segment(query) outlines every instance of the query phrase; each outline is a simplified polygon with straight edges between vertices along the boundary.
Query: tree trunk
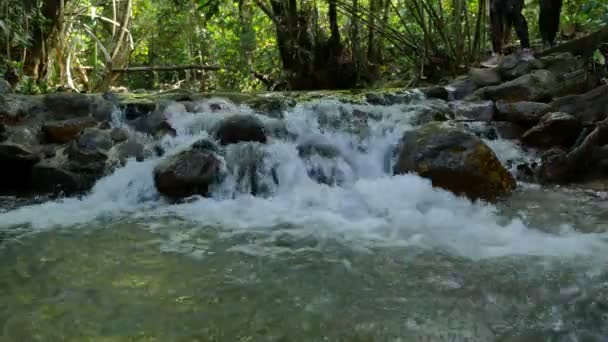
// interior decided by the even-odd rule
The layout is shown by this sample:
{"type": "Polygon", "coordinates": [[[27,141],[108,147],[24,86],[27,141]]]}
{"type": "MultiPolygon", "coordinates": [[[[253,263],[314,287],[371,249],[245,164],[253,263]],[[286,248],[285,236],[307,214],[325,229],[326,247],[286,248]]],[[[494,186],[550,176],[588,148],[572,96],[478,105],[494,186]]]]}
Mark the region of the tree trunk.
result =
{"type": "MultiPolygon", "coordinates": [[[[60,27],[63,15],[63,11],[62,0],[44,0],[41,9],[41,14],[47,22],[41,22],[41,20],[34,21],[32,24],[31,44],[29,52],[26,56],[24,64],[24,74],[38,80],[42,79],[47,71],[47,63],[48,51],[52,51],[55,47],[57,42],[53,37],[60,27]]],[[[28,13],[36,6],[36,0],[25,0],[25,6],[28,13]]]]}

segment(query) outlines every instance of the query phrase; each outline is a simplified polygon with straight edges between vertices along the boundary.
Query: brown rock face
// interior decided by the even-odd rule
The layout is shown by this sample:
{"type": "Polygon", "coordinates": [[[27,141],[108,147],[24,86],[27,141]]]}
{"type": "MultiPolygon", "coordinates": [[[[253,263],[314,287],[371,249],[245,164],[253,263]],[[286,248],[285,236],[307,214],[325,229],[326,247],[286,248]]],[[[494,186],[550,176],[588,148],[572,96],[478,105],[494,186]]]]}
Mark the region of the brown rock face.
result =
{"type": "Polygon", "coordinates": [[[549,113],[543,116],[539,124],[533,127],[524,134],[521,139],[524,144],[535,147],[546,148],[555,146],[570,147],[576,140],[582,129],[581,123],[573,116],[566,113],[557,112],[555,113],[549,113]]]}

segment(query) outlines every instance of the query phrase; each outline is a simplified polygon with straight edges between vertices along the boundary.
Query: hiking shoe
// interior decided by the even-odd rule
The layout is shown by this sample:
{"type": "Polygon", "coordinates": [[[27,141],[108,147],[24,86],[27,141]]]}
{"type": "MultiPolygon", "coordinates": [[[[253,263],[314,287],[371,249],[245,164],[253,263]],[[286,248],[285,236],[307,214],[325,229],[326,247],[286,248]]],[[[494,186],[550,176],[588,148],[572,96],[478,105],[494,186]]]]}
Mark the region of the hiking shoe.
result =
{"type": "Polygon", "coordinates": [[[492,54],[492,56],[487,60],[481,63],[481,66],[489,68],[497,67],[502,57],[500,54],[492,54]]]}
{"type": "Polygon", "coordinates": [[[523,49],[522,49],[520,56],[520,59],[525,62],[529,62],[534,60],[535,59],[531,49],[527,48],[523,49]]]}

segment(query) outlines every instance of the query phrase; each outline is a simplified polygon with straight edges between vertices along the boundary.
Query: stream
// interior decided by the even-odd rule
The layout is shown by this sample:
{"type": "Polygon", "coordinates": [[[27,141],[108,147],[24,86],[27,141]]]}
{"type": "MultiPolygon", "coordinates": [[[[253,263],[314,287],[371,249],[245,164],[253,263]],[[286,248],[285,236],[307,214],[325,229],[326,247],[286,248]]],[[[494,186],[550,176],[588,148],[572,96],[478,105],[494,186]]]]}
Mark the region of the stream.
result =
{"type": "MultiPolygon", "coordinates": [[[[438,104],[423,97],[392,106],[344,103],[330,97],[299,104],[283,113],[284,118],[256,113],[271,133],[267,144],[247,143],[226,146],[225,159],[229,177],[213,190],[213,198],[192,198],[181,204],[168,203],[155,190],[152,171],[162,158],[130,162],[98,182],[88,196],[21,203],[13,198],[0,198],[0,341],[608,341],[608,204],[602,191],[584,191],[575,187],[545,187],[520,182],[513,196],[496,204],[476,203],[431,186],[430,181],[412,174],[393,177],[391,152],[405,130],[416,129],[421,113],[438,104]],[[331,154],[300,158],[299,148],[312,143],[329,147],[331,154]],[[250,195],[252,180],[238,175],[255,160],[257,196],[250,195]],[[321,184],[312,176],[321,174],[328,184],[321,184]]],[[[178,153],[200,139],[209,137],[211,129],[226,115],[254,113],[251,108],[218,98],[199,103],[193,113],[177,102],[165,111],[176,134],[155,142],[132,131],[131,135],[149,144],[161,144],[167,155],[178,153]]],[[[505,165],[537,159],[535,153],[501,138],[486,141],[505,165]]],[[[122,112],[115,112],[113,126],[125,126],[122,112]]],[[[482,130],[487,127],[471,125],[467,129],[482,130]]]]}

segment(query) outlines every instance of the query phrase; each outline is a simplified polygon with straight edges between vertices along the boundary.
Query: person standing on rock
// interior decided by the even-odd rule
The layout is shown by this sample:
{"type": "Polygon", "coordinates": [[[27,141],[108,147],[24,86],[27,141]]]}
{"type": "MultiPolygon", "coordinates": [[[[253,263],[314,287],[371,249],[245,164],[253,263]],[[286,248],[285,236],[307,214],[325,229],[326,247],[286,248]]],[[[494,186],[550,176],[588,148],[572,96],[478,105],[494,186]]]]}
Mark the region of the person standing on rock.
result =
{"type": "Polygon", "coordinates": [[[530,61],[534,59],[530,46],[528,29],[528,25],[526,20],[522,13],[524,6],[524,0],[490,0],[490,12],[491,30],[493,54],[490,59],[482,63],[482,66],[489,67],[494,67],[498,65],[502,56],[503,50],[504,39],[507,27],[514,27],[520,41],[521,49],[520,58],[524,61],[530,61]]]}

